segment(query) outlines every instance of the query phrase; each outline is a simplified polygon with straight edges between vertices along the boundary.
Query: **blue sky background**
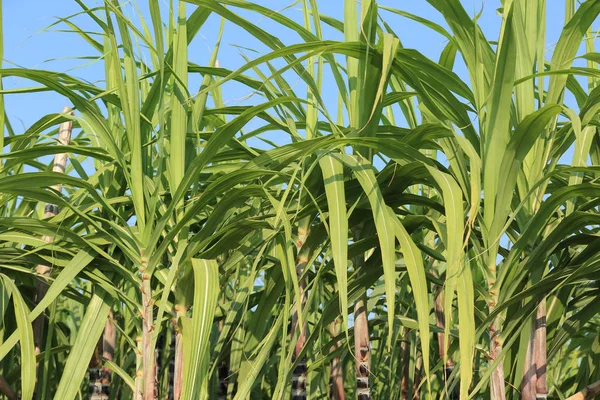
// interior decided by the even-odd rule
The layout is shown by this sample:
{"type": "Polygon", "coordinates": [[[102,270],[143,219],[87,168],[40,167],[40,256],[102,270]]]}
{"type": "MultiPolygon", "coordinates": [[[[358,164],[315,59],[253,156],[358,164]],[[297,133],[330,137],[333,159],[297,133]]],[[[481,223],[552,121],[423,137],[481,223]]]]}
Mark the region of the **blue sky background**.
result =
{"type": "MultiPolygon", "coordinates": [[[[95,62],[75,58],[82,56],[99,56],[94,49],[63,23],[48,30],[43,29],[60,18],[82,11],[74,0],[49,1],[43,0],[4,0],[4,67],[16,66],[65,72],[103,87],[103,72],[102,61],[95,62]]],[[[68,101],[53,93],[36,93],[24,95],[7,95],[5,99],[7,114],[17,133],[21,132],[43,115],[59,111],[68,101]]],[[[382,10],[381,14],[399,36],[404,47],[416,49],[431,59],[437,60],[446,43],[445,38],[417,23],[382,10]]],[[[251,38],[241,29],[227,22],[219,56],[221,66],[234,70],[244,63],[238,46],[255,49],[261,54],[268,52],[267,48],[251,38]]],[[[500,0],[463,0],[464,7],[473,17],[481,10],[480,24],[489,40],[497,40],[501,19],[496,11],[500,4],[500,0]]],[[[190,46],[190,61],[203,65],[208,62],[218,33],[220,16],[212,15],[190,46]]],[[[442,16],[424,0],[380,0],[380,5],[398,8],[434,21],[447,28],[442,16]]],[[[548,26],[547,39],[548,59],[564,24],[564,1],[548,0],[548,26]]],[[[299,43],[300,39],[296,34],[255,13],[240,11],[247,19],[280,38],[286,44],[299,43]]],[[[302,3],[286,0],[254,0],[259,4],[274,10],[280,10],[289,17],[302,23],[302,3]]],[[[253,100],[245,97],[250,94],[249,89],[231,84],[223,91],[226,105],[247,104],[253,100]]],[[[343,20],[343,0],[319,0],[319,12],[343,20]]],[[[323,95],[330,109],[334,111],[337,105],[337,91],[331,79],[325,79],[323,95]]],[[[86,31],[99,32],[98,28],[88,16],[80,15],[71,20],[86,31]]],[[[3,80],[5,89],[32,86],[31,82],[9,76],[3,80]]],[[[324,38],[342,40],[342,34],[324,25],[324,38]]],[[[468,82],[468,77],[462,62],[457,58],[456,72],[468,82]]],[[[295,88],[300,96],[304,96],[305,88],[301,86],[296,76],[290,82],[298,82],[295,88]]],[[[199,86],[200,77],[190,77],[190,91],[199,86]]],[[[84,0],[89,7],[100,6],[103,2],[99,0],[84,0]]],[[[147,2],[138,0],[139,6],[148,19],[147,2]]],[[[130,3],[125,10],[135,19],[134,3],[130,3]]],[[[243,50],[252,59],[259,54],[243,50]]],[[[165,10],[168,4],[167,0],[159,0],[165,10]]],[[[196,7],[188,5],[188,12],[196,7]]]]}

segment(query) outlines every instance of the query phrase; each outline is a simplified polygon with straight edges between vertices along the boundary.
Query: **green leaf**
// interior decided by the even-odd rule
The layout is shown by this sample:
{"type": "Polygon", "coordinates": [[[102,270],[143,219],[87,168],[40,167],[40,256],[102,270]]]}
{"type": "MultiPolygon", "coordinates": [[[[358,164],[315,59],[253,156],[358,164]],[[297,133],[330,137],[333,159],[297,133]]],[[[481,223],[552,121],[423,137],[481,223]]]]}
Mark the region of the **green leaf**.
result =
{"type": "Polygon", "coordinates": [[[331,238],[332,254],[338,286],[340,305],[344,329],[347,330],[348,324],[348,301],[347,292],[348,280],[347,276],[348,260],[348,220],[346,214],[346,200],[345,195],[343,165],[339,159],[330,154],[325,154],[319,161],[323,176],[328,206],[329,234],[331,238]]]}
{"type": "Polygon", "coordinates": [[[207,374],[210,354],[209,347],[209,339],[219,291],[218,265],[215,260],[192,259],[192,266],[194,274],[194,294],[192,314],[192,319],[183,319],[184,361],[184,380],[181,399],[187,400],[208,398],[208,378],[207,374]]]}
{"type": "MultiPolygon", "coordinates": [[[[388,315],[389,333],[387,345],[391,349],[391,340],[394,326],[393,322],[395,310],[396,284],[395,259],[395,243],[394,228],[389,218],[388,211],[376,179],[373,166],[368,162],[358,156],[351,156],[346,154],[336,155],[333,154],[330,156],[339,158],[339,160],[350,168],[358,180],[363,190],[369,201],[373,215],[380,245],[383,266],[388,315]]],[[[424,360],[424,364],[428,370],[428,361],[424,360]]]]}
{"type": "MultiPolygon", "coordinates": [[[[66,265],[50,287],[45,295],[28,315],[28,320],[32,322],[47,309],[73,280],[81,270],[87,266],[94,258],[94,253],[83,249],[66,265]]],[[[19,340],[18,336],[15,332],[9,338],[4,341],[0,347],[0,359],[3,359],[19,340]]]]}
{"type": "Polygon", "coordinates": [[[32,400],[36,382],[36,359],[32,325],[28,317],[29,311],[15,283],[7,275],[1,274],[4,284],[7,289],[12,296],[17,329],[17,333],[20,344],[21,394],[21,398],[25,400],[32,400]]]}
{"type": "MultiPolygon", "coordinates": [[[[600,12],[600,0],[589,0],[582,3],[576,12],[563,29],[552,55],[551,66],[551,70],[562,70],[570,67],[577,53],[577,51],[586,32],[600,12]]],[[[555,104],[559,102],[559,98],[567,82],[567,75],[553,75],[550,80],[548,91],[545,102],[547,104],[555,104]]]]}
{"type": "Polygon", "coordinates": [[[106,320],[112,304],[112,298],[106,293],[99,288],[93,295],[86,308],[86,312],[66,362],[62,375],[55,394],[55,398],[70,400],[75,399],[85,378],[87,367],[104,329],[106,320]]]}
{"type": "Polygon", "coordinates": [[[424,361],[424,369],[428,382],[430,378],[429,363],[424,359],[429,357],[429,340],[430,336],[429,321],[429,297],[422,254],[413,240],[392,210],[388,208],[389,219],[394,223],[394,233],[400,244],[400,250],[404,257],[415,302],[418,327],[421,340],[421,347],[424,361]]]}

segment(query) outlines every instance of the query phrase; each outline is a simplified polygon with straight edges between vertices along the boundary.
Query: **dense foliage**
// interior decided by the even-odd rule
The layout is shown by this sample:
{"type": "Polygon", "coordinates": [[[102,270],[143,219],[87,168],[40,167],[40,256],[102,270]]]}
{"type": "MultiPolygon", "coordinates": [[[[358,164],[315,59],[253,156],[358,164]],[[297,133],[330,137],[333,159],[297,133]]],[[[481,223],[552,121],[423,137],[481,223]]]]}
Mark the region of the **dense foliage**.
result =
{"type": "Polygon", "coordinates": [[[377,399],[448,398],[566,398],[587,387],[587,396],[597,390],[600,377],[600,210],[600,138],[597,134],[600,106],[600,54],[595,52],[592,25],[600,12],[600,0],[502,0],[498,12],[502,25],[497,37],[488,38],[458,0],[426,0],[446,20],[444,25],[369,1],[339,0],[343,21],[319,13],[318,0],[297,0],[295,13],[288,14],[242,0],[179,0],[169,7],[150,0],[135,21],[128,17],[134,4],[105,0],[98,8],[77,0],[82,16],[93,22],[99,35],[79,27],[69,16],[57,22],[83,38],[104,66],[105,75],[92,84],[65,73],[19,68],[2,68],[0,76],[26,78],[34,86],[2,92],[1,98],[52,90],[72,106],[19,130],[1,112],[0,223],[0,391],[9,398],[70,400],[76,398],[192,399],[369,398],[377,399]],[[404,47],[385,18],[392,13],[418,22],[448,39],[438,61],[404,47]],[[217,61],[222,31],[234,26],[270,50],[233,70],[221,67],[217,61]],[[221,19],[221,32],[209,63],[197,64],[188,50],[209,19],[221,19]],[[550,58],[546,60],[546,8],[565,6],[565,23],[550,58]],[[233,83],[254,94],[251,102],[227,106],[223,93],[233,83]],[[293,45],[260,26],[264,21],[297,39],[293,45]],[[458,63],[466,65],[467,81],[455,73],[458,63]]]}

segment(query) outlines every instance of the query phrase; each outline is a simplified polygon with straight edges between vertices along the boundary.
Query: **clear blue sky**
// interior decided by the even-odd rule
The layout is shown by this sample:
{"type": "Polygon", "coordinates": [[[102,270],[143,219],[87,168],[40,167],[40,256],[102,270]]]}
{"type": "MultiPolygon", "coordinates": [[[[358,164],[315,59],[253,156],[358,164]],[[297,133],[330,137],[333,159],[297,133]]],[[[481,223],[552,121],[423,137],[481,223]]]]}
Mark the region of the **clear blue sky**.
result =
{"type": "MultiPolygon", "coordinates": [[[[99,56],[91,47],[65,24],[60,24],[46,31],[41,31],[60,17],[68,16],[82,11],[74,0],[49,1],[45,0],[4,0],[4,67],[10,67],[11,63],[22,67],[66,72],[102,86],[103,72],[102,61],[95,62],[75,58],[81,56],[99,56]]],[[[18,134],[45,114],[60,111],[66,100],[53,93],[36,93],[25,95],[7,95],[5,99],[8,116],[18,134]]],[[[436,61],[445,44],[443,37],[419,24],[382,10],[382,15],[400,37],[404,47],[416,49],[436,61]]],[[[231,24],[226,24],[219,59],[223,67],[234,69],[244,63],[238,46],[255,49],[263,55],[268,50],[255,40],[249,39],[245,32],[231,24]]],[[[483,9],[479,23],[490,40],[497,40],[501,19],[495,11],[500,5],[500,0],[463,0],[466,10],[473,16],[483,9]]],[[[200,64],[207,64],[217,35],[220,18],[213,14],[190,46],[190,61],[200,64]]],[[[446,27],[444,20],[425,0],[381,0],[378,4],[398,8],[432,20],[446,27]]],[[[550,53],[564,23],[564,1],[549,0],[547,46],[550,53]]],[[[289,44],[301,41],[294,33],[275,24],[260,15],[241,11],[245,17],[289,44]]],[[[301,3],[288,0],[258,0],[254,2],[275,10],[284,10],[285,15],[302,23],[301,3]]],[[[343,19],[343,0],[319,0],[320,13],[343,19]]],[[[227,105],[246,104],[242,98],[250,93],[247,89],[232,85],[223,93],[227,105]]],[[[330,109],[335,111],[337,102],[336,92],[331,81],[326,79],[323,92],[330,109]]],[[[80,15],[71,20],[85,30],[96,32],[100,31],[87,15],[80,15]]],[[[5,89],[32,86],[31,82],[10,77],[3,80],[5,89]]],[[[324,37],[332,39],[341,39],[341,34],[330,28],[325,28],[324,37]]],[[[99,0],[84,0],[89,7],[100,6],[103,2],[99,0]]],[[[455,71],[468,81],[464,68],[459,63],[455,71]]],[[[199,84],[199,80],[192,78],[190,82],[190,91],[199,84]]],[[[148,2],[138,0],[140,7],[145,10],[148,2]]],[[[131,16],[135,15],[131,2],[127,9],[131,16]]],[[[258,55],[244,50],[249,57],[254,58],[258,55]]],[[[299,95],[303,95],[304,88],[299,86],[299,95]]],[[[166,7],[168,0],[158,0],[166,7]]],[[[188,5],[188,11],[196,6],[188,5]]]]}

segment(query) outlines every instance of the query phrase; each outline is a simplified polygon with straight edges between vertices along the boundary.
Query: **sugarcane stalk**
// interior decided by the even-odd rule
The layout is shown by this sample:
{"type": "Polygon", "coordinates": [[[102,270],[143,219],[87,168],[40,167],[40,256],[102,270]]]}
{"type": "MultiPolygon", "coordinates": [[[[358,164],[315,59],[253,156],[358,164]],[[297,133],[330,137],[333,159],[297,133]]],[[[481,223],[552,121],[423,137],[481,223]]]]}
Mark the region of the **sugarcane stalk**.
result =
{"type": "Polygon", "coordinates": [[[114,357],[114,350],[116,337],[115,334],[112,309],[105,324],[103,336],[99,341],[95,351],[92,357],[88,368],[89,382],[89,396],[90,400],[108,400],[110,396],[110,392],[111,372],[109,368],[103,367],[102,363],[102,359],[112,361],[114,357]]]}
{"type": "Polygon", "coordinates": [[[172,375],[171,364],[173,357],[171,357],[174,346],[172,341],[168,343],[168,342],[173,336],[169,330],[165,328],[159,335],[157,339],[155,350],[156,366],[156,381],[159,386],[155,389],[158,393],[160,387],[161,393],[160,399],[172,399],[172,384],[171,379],[172,375]]]}
{"type": "MultiPolygon", "coordinates": [[[[305,288],[305,284],[302,276],[307,265],[308,261],[309,251],[305,244],[308,237],[310,220],[308,217],[300,221],[298,232],[298,239],[296,244],[298,251],[298,255],[296,261],[296,273],[298,278],[298,282],[300,295],[300,307],[296,305],[293,312],[292,319],[292,339],[298,334],[298,338],[295,344],[293,359],[293,363],[297,360],[306,341],[306,322],[299,328],[299,323],[298,312],[302,309],[306,299],[305,288]]],[[[304,356],[296,366],[293,372],[292,379],[292,400],[306,400],[307,396],[306,391],[306,384],[307,370],[306,359],[304,356]]]]}
{"type": "Polygon", "coordinates": [[[525,400],[547,399],[548,391],[546,380],[547,358],[546,327],[546,305],[544,299],[538,305],[535,318],[532,325],[530,338],[528,344],[521,386],[521,398],[525,400]]]}
{"type": "Polygon", "coordinates": [[[420,398],[420,389],[422,378],[422,374],[421,370],[423,362],[422,355],[419,355],[415,363],[415,376],[413,384],[413,400],[419,400],[420,398]]]}
{"type": "MultiPolygon", "coordinates": [[[[506,398],[505,391],[505,381],[503,364],[500,361],[494,368],[490,377],[490,396],[491,400],[503,400],[506,398]]],[[[494,363],[499,356],[502,350],[502,340],[500,336],[501,319],[498,315],[488,327],[488,331],[490,343],[490,351],[489,353],[490,363],[494,363]]],[[[498,302],[498,291],[495,287],[496,283],[497,270],[495,257],[490,257],[488,261],[488,273],[490,277],[488,283],[488,295],[489,293],[488,309],[491,314],[494,311],[498,302]]]]}
{"type": "MultiPolygon", "coordinates": [[[[370,373],[370,342],[368,321],[366,290],[355,304],[354,313],[354,340],[355,362],[355,368],[357,395],[357,400],[366,400],[370,399],[370,387],[369,383],[370,373]]],[[[364,254],[356,256],[353,260],[355,270],[360,268],[364,263],[365,259],[364,254]]],[[[355,241],[359,240],[361,235],[362,225],[352,229],[353,235],[355,241]]]]}
{"type": "MultiPolygon", "coordinates": [[[[114,311],[110,310],[105,326],[103,337],[102,355],[104,360],[110,361],[114,361],[114,351],[116,343],[116,333],[114,325],[114,317],[113,312],[114,311]]],[[[108,368],[104,367],[103,370],[104,377],[103,384],[103,392],[110,395],[112,376],[112,371],[108,368]]]]}
{"type": "Polygon", "coordinates": [[[153,385],[152,389],[154,398],[158,400],[159,392],[159,378],[161,371],[160,359],[160,355],[162,350],[161,348],[157,349],[155,346],[153,356],[154,373],[153,378],[153,385]]]}
{"type": "MultiPolygon", "coordinates": [[[[442,330],[437,334],[438,338],[438,348],[440,359],[445,361],[444,376],[444,380],[446,387],[449,378],[453,371],[455,366],[455,364],[452,358],[446,354],[445,341],[445,316],[443,304],[444,302],[444,293],[442,288],[438,288],[434,302],[434,308],[436,319],[436,325],[442,330]]],[[[449,400],[458,399],[458,394],[456,389],[446,395],[449,400]]]]}
{"type": "MultiPolygon", "coordinates": [[[[229,368],[227,359],[223,359],[220,363],[218,369],[218,381],[219,379],[218,393],[219,399],[226,399],[228,386],[229,368]]],[[[218,328],[219,336],[221,335],[223,328],[224,322],[221,318],[218,323],[218,328]]]]}
{"type": "MultiPolygon", "coordinates": [[[[307,366],[305,357],[303,357],[294,369],[292,377],[292,400],[306,400],[307,397],[306,392],[306,386],[307,366]]],[[[293,363],[297,360],[306,341],[306,324],[299,328],[299,319],[297,315],[297,309],[292,318],[292,333],[299,332],[297,341],[296,342],[294,350],[293,363]]],[[[305,298],[303,285],[299,285],[300,287],[301,302],[303,303],[305,298]]]]}
{"type": "Polygon", "coordinates": [[[136,340],[136,364],[135,387],[134,400],[143,400],[143,367],[142,354],[143,352],[142,337],[137,335],[136,340]]]}
{"type": "Polygon", "coordinates": [[[186,315],[186,311],[187,309],[185,305],[175,305],[176,320],[174,321],[175,329],[175,342],[173,384],[173,395],[174,400],[179,400],[181,396],[183,384],[183,360],[184,356],[183,349],[183,339],[181,329],[178,322],[182,317],[186,315]]]}
{"type": "Polygon", "coordinates": [[[167,399],[171,400],[174,399],[174,383],[175,361],[175,357],[176,339],[175,335],[176,327],[176,319],[173,319],[173,326],[174,328],[170,337],[169,349],[168,370],[168,375],[167,380],[168,384],[167,395],[167,399]]]}
{"type": "MultiPolygon", "coordinates": [[[[52,267],[48,265],[40,264],[36,268],[38,279],[35,284],[34,304],[38,304],[48,292],[48,277],[51,273],[52,267]]],[[[41,353],[41,345],[45,342],[44,338],[45,322],[45,316],[42,312],[34,321],[32,325],[34,337],[35,351],[36,356],[41,353]]],[[[58,139],[61,145],[69,145],[72,131],[72,121],[66,121],[59,125],[58,139]]],[[[67,161],[68,158],[67,153],[59,153],[55,155],[52,171],[58,173],[65,173],[67,161]]],[[[46,204],[44,212],[44,219],[52,218],[58,214],[59,210],[57,205],[51,204],[46,204]]],[[[41,239],[49,244],[53,241],[53,236],[44,235],[41,239]]],[[[70,107],[65,106],[62,111],[63,115],[69,113],[73,114],[70,107]]],[[[62,184],[52,186],[52,189],[58,192],[62,192],[62,184]]],[[[39,375],[39,363],[36,364],[36,380],[39,375]]]]}
{"type": "MultiPolygon", "coordinates": [[[[490,379],[491,399],[496,400],[505,400],[505,388],[504,384],[505,380],[504,375],[504,369],[501,362],[494,368],[490,379]]],[[[499,327],[500,323],[496,320],[489,328],[490,342],[491,345],[490,358],[493,363],[499,356],[502,350],[502,345],[499,334],[499,327]]]]}
{"type": "Polygon", "coordinates": [[[546,379],[547,361],[546,321],[546,303],[545,299],[542,299],[539,304],[536,311],[535,330],[535,342],[534,347],[536,379],[536,399],[546,399],[548,392],[546,379]]]}
{"type": "Polygon", "coordinates": [[[88,391],[90,400],[109,400],[109,393],[104,393],[104,378],[105,380],[104,372],[102,368],[102,361],[101,359],[103,351],[103,339],[100,338],[97,344],[94,352],[90,360],[88,367],[89,382],[88,391]]]}
{"type": "Polygon", "coordinates": [[[409,368],[410,348],[408,334],[408,330],[403,327],[402,330],[402,341],[400,346],[401,348],[401,360],[402,364],[401,377],[401,400],[407,400],[409,395],[409,368]]]}
{"type": "MultiPolygon", "coordinates": [[[[330,390],[332,400],[345,400],[343,373],[343,368],[340,354],[331,361],[330,382],[331,389],[330,390]]],[[[330,324],[330,331],[333,338],[337,337],[341,332],[341,323],[339,318],[337,318],[330,324]]],[[[340,348],[342,342],[338,341],[333,344],[332,352],[340,348]]]]}
{"type": "Polygon", "coordinates": [[[156,392],[157,387],[156,378],[156,361],[152,345],[153,319],[153,310],[152,295],[150,283],[150,276],[145,273],[145,265],[148,263],[143,261],[141,270],[142,278],[142,284],[141,288],[142,300],[142,354],[143,376],[143,400],[154,400],[158,395],[156,392]]]}
{"type": "Polygon", "coordinates": [[[598,381],[589,385],[581,391],[570,397],[566,400],[589,400],[593,399],[600,394],[600,381],[598,381]]]}
{"type": "Polygon", "coordinates": [[[367,313],[367,303],[366,294],[364,294],[359,301],[356,302],[354,312],[354,330],[356,366],[356,373],[357,395],[358,400],[366,400],[370,399],[370,388],[369,384],[370,370],[370,343],[368,322],[367,313]]]}
{"type": "Polygon", "coordinates": [[[15,392],[8,383],[2,375],[0,375],[0,393],[1,393],[5,396],[6,396],[7,400],[17,400],[18,398],[17,394],[15,392]]]}
{"type": "Polygon", "coordinates": [[[523,370],[523,375],[520,387],[522,400],[536,400],[536,383],[537,379],[535,355],[535,336],[536,329],[535,327],[535,322],[530,331],[529,339],[527,343],[527,347],[523,370]]]}

